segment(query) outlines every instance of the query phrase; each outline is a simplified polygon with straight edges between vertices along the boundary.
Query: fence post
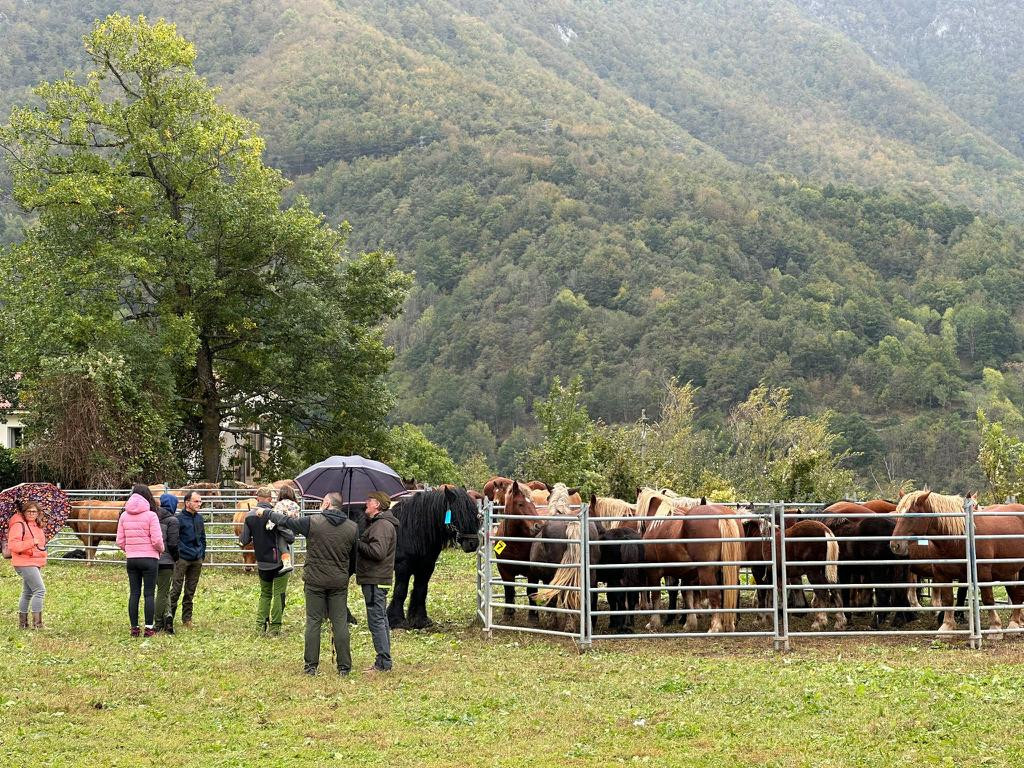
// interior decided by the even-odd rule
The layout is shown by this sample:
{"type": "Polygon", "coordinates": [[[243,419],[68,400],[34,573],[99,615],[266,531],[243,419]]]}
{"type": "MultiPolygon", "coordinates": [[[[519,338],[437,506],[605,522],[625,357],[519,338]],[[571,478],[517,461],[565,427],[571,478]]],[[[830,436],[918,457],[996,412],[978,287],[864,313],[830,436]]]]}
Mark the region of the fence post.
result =
{"type": "MultiPolygon", "coordinates": [[[[770,503],[768,509],[768,517],[767,536],[770,549],[770,578],[773,637],[774,651],[784,650],[779,613],[779,576],[781,565],[777,555],[777,531],[775,521],[775,508],[774,503],[770,503]]],[[[761,550],[763,555],[764,546],[761,550]]]]}
{"type": "Polygon", "coordinates": [[[790,648],[789,629],[789,613],[788,602],[789,592],[787,571],[785,504],[781,501],[773,503],[773,523],[778,525],[778,540],[779,544],[777,556],[781,563],[780,575],[781,583],[782,619],[782,627],[781,640],[782,650],[788,652],[790,648]]]}
{"type": "Polygon", "coordinates": [[[482,598],[484,602],[483,610],[484,630],[485,639],[492,639],[493,608],[492,576],[492,556],[493,548],[492,541],[493,511],[494,505],[493,500],[487,499],[484,504],[483,545],[483,583],[482,598]]]}
{"type": "Polygon", "coordinates": [[[590,557],[589,512],[587,504],[582,504],[580,511],[580,540],[581,544],[580,565],[580,602],[580,649],[584,652],[590,648],[592,643],[592,630],[590,624],[592,618],[590,608],[591,592],[590,583],[590,557]]]}
{"type": "Polygon", "coordinates": [[[969,644],[972,649],[980,649],[982,645],[980,599],[980,588],[978,584],[977,552],[976,547],[976,535],[974,513],[975,504],[974,500],[968,497],[964,502],[967,566],[969,623],[970,629],[970,640],[969,644]]]}

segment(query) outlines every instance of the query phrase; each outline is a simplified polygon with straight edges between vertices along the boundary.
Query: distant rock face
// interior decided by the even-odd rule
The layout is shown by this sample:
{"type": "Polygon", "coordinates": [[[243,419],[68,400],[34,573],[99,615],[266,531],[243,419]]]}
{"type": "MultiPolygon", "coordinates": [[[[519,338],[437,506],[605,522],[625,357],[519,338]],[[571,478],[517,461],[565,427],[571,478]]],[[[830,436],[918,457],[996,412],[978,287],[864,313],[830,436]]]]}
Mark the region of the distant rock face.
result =
{"type": "Polygon", "coordinates": [[[564,45],[568,45],[579,38],[575,30],[568,26],[564,26],[561,24],[555,24],[554,27],[564,45]]]}

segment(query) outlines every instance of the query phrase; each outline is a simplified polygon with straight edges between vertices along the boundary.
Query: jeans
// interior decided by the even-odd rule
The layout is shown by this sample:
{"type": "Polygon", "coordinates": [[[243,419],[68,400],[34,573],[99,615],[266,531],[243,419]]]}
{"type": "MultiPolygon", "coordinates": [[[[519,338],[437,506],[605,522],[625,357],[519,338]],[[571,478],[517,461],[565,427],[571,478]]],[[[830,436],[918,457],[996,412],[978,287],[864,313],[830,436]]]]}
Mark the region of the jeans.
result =
{"type": "Polygon", "coordinates": [[[19,603],[19,613],[28,613],[30,606],[33,612],[43,612],[43,602],[46,590],[41,577],[41,569],[37,566],[19,566],[14,569],[21,577],[23,581],[23,587],[19,603]]]}
{"type": "Polygon", "coordinates": [[[387,591],[379,586],[368,584],[363,584],[362,589],[367,612],[367,620],[376,653],[375,666],[383,670],[389,670],[393,667],[390,652],[389,626],[386,612],[387,606],[387,591]]]}
{"type": "Polygon", "coordinates": [[[193,609],[193,598],[197,587],[203,564],[201,560],[188,561],[180,558],[175,564],[173,573],[171,593],[166,617],[173,619],[176,612],[179,596],[181,597],[181,618],[183,622],[191,622],[193,609]]]}
{"type": "Polygon", "coordinates": [[[158,571],[155,604],[155,615],[158,621],[162,623],[167,613],[167,608],[171,581],[173,574],[173,565],[160,565],[158,571]]]}
{"type": "Polygon", "coordinates": [[[335,657],[338,671],[348,673],[351,669],[351,658],[349,628],[347,618],[347,588],[330,590],[305,585],[306,615],[304,658],[304,667],[306,671],[315,671],[319,665],[322,624],[325,618],[329,618],[333,635],[335,657]]]}
{"type": "Polygon", "coordinates": [[[267,629],[269,620],[269,632],[276,635],[281,631],[287,585],[290,572],[280,573],[280,569],[272,571],[259,571],[260,593],[257,611],[257,631],[262,632],[267,629]]]}
{"type": "Polygon", "coordinates": [[[158,558],[128,558],[126,567],[130,586],[128,609],[131,627],[138,628],[138,606],[141,594],[143,597],[145,626],[152,627],[154,623],[154,597],[158,568],[158,558]]]}

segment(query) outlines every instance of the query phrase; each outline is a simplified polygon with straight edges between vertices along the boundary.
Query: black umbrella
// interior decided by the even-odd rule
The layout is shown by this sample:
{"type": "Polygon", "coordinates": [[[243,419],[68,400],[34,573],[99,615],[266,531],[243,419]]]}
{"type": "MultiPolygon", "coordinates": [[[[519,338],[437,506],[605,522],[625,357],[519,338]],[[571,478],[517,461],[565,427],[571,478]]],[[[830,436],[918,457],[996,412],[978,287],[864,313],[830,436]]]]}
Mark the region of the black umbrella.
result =
{"type": "Polygon", "coordinates": [[[356,455],[351,456],[333,456],[309,467],[297,476],[295,480],[305,497],[323,498],[330,492],[340,493],[347,503],[363,503],[370,493],[382,491],[392,496],[402,493],[405,489],[402,479],[395,471],[385,464],[356,455]]]}

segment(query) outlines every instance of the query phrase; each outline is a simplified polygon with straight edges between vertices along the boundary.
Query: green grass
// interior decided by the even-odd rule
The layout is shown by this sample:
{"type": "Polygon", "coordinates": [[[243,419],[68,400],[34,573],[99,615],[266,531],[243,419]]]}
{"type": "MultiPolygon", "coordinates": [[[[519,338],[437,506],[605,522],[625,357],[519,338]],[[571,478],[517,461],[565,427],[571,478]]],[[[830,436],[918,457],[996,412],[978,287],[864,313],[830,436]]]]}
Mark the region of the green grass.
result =
{"type": "MultiPolygon", "coordinates": [[[[928,639],[804,641],[790,655],[774,654],[762,642],[700,639],[614,642],[579,656],[570,644],[505,633],[487,642],[474,626],[473,557],[446,551],[430,602],[439,631],[394,634],[395,673],[380,678],[301,675],[303,597],[297,577],[291,584],[283,638],[259,639],[249,630],[257,592],[255,576],[208,569],[200,582],[194,629],[145,641],[127,637],[126,582],[122,568],[55,564],[46,568],[48,629],[41,633],[16,631],[14,612],[20,581],[8,565],[0,566],[0,605],[7,607],[0,632],[6,654],[0,674],[0,764],[16,766],[259,766],[384,765],[563,766],[631,764],[717,766],[979,765],[1016,766],[1024,762],[1020,723],[1024,683],[1019,640],[976,653],[961,647],[931,646],[928,639]]],[[[373,661],[361,608],[352,646],[357,670],[373,661]]],[[[321,669],[330,668],[326,634],[321,669]]]]}

